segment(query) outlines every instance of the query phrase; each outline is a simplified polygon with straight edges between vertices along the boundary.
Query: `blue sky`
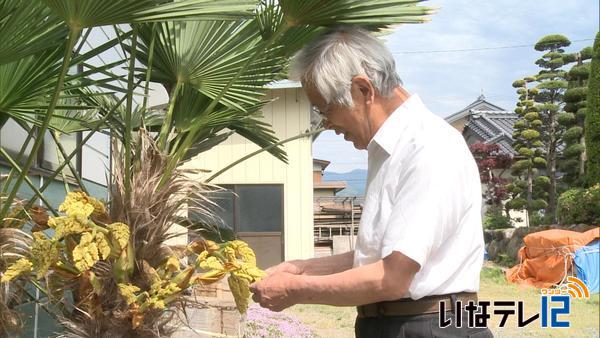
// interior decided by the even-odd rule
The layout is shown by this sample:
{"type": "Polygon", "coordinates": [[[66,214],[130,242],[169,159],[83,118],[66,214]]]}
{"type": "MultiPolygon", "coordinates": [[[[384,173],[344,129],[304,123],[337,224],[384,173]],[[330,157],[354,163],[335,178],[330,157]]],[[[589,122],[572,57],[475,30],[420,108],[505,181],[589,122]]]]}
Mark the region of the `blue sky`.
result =
{"type": "MultiPolygon", "coordinates": [[[[533,49],[533,45],[545,34],[564,34],[574,43],[566,51],[577,51],[591,45],[592,41],[573,42],[577,40],[593,39],[599,28],[599,0],[489,0],[485,1],[463,0],[434,0],[424,2],[423,5],[440,7],[429,23],[416,25],[404,25],[397,27],[393,33],[386,37],[386,44],[394,55],[398,72],[409,92],[418,93],[430,110],[443,117],[460,110],[472,102],[483,92],[488,101],[508,110],[513,110],[517,97],[511,85],[514,80],[534,74],[539,70],[534,63],[541,54],[533,49]],[[465,51],[450,51],[482,48],[492,49],[465,51]],[[496,47],[523,46],[527,47],[501,48],[496,47]]],[[[327,171],[346,172],[356,169],[366,169],[366,151],[356,151],[351,144],[331,132],[323,132],[313,144],[313,157],[332,161],[327,171]]]]}

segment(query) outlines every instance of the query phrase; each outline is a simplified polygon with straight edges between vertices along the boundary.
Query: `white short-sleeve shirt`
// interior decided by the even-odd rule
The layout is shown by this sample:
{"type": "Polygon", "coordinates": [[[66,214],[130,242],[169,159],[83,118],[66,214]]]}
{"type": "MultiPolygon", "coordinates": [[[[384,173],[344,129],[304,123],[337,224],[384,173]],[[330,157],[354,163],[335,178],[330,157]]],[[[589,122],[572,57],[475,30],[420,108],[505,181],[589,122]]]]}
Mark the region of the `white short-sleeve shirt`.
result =
{"type": "Polygon", "coordinates": [[[415,276],[405,296],[416,300],[426,296],[468,291],[473,292],[479,290],[479,275],[483,260],[483,238],[481,214],[481,188],[477,166],[461,134],[441,118],[435,115],[426,108],[415,93],[389,116],[368,145],[368,173],[366,195],[355,251],[354,266],[370,264],[386,257],[394,251],[404,254],[420,265],[420,270],[415,276]]]}

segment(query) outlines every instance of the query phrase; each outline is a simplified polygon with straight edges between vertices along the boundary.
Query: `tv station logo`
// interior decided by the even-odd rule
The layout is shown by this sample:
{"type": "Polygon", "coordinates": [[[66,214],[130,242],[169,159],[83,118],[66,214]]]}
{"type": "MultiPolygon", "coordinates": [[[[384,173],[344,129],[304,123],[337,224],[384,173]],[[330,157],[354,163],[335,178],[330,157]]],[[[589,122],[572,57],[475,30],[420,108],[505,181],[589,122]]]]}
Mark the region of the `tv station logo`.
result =
{"type": "Polygon", "coordinates": [[[567,316],[571,313],[571,299],[590,299],[589,288],[579,278],[569,276],[563,284],[554,288],[542,288],[540,296],[540,311],[531,316],[525,316],[525,310],[524,301],[507,300],[468,302],[464,305],[459,299],[454,302],[452,309],[456,309],[453,316],[446,314],[447,309],[444,301],[439,301],[439,327],[444,328],[454,324],[458,327],[482,328],[488,326],[488,321],[492,315],[501,316],[499,327],[505,327],[509,316],[516,316],[518,327],[526,327],[539,319],[541,328],[570,328],[570,322],[567,316]],[[467,314],[466,323],[463,323],[462,315],[463,311],[467,314]]]}

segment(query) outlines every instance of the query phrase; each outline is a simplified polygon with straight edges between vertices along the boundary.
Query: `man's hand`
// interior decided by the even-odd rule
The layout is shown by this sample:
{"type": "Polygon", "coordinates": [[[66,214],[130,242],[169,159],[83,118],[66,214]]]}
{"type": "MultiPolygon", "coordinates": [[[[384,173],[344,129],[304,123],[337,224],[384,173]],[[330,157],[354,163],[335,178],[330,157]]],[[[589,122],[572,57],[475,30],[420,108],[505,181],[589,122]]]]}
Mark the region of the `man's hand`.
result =
{"type": "Polygon", "coordinates": [[[296,275],[301,275],[304,271],[302,261],[298,260],[294,260],[290,261],[286,261],[279,264],[271,267],[266,270],[266,273],[269,275],[280,272],[284,273],[283,272],[296,275]]]}
{"type": "Polygon", "coordinates": [[[260,281],[250,285],[250,290],[253,294],[252,299],[263,307],[276,312],[281,311],[297,303],[297,302],[292,296],[292,286],[295,276],[296,275],[286,272],[278,272],[270,272],[269,275],[260,281]]]}

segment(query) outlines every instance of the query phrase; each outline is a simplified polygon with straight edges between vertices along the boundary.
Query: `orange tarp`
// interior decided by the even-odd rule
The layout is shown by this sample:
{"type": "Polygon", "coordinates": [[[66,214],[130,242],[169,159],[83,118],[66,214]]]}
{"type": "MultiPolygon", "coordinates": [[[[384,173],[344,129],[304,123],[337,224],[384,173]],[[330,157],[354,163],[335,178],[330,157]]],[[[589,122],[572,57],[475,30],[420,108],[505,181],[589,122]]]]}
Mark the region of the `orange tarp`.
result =
{"type": "Polygon", "coordinates": [[[518,254],[520,263],[510,269],[506,272],[507,280],[512,283],[525,284],[531,285],[540,288],[546,288],[560,283],[571,269],[573,260],[572,255],[575,251],[600,237],[600,226],[583,233],[565,230],[555,229],[532,233],[524,237],[524,246],[520,249],[518,254]]]}

